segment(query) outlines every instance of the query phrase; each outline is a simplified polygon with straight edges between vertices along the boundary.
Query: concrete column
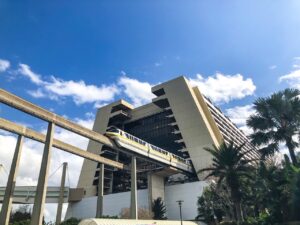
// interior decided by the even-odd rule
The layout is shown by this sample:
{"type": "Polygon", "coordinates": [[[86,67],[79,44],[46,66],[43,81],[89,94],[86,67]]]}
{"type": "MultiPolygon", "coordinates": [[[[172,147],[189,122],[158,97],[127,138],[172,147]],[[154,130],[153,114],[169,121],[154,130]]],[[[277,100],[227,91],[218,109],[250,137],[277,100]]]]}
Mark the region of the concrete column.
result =
{"type": "Polygon", "coordinates": [[[53,122],[49,122],[48,127],[45,144],[42,159],[40,171],[38,181],[34,203],[32,213],[32,217],[30,225],[42,225],[43,215],[47,190],[48,176],[50,165],[51,154],[51,150],[53,139],[53,135],[55,126],[53,122]]]}
{"type": "Polygon", "coordinates": [[[133,219],[138,219],[138,215],[137,198],[137,179],[136,162],[136,156],[132,156],[131,165],[131,197],[130,214],[130,218],[133,219]]]}
{"type": "Polygon", "coordinates": [[[65,183],[66,176],[67,162],[64,162],[63,165],[63,170],[61,179],[60,192],[58,205],[57,209],[56,218],[56,225],[59,225],[61,222],[62,211],[64,200],[65,183]]]}
{"type": "Polygon", "coordinates": [[[164,199],[165,192],[164,187],[165,189],[164,181],[165,177],[157,174],[151,173],[148,173],[148,196],[149,208],[150,212],[152,209],[152,205],[153,201],[159,197],[162,198],[163,201],[164,199]]]}
{"type": "Polygon", "coordinates": [[[98,194],[97,203],[96,218],[101,218],[103,215],[103,204],[104,188],[104,164],[100,164],[99,172],[98,183],[98,194]]]}
{"type": "Polygon", "coordinates": [[[114,176],[113,171],[108,170],[109,176],[110,176],[109,185],[109,192],[110,194],[113,193],[113,184],[114,176]]]}
{"type": "Polygon", "coordinates": [[[19,135],[18,138],[13,158],[7,183],[5,191],[4,200],[3,198],[2,208],[0,216],[0,224],[3,225],[8,225],[9,223],[10,215],[12,206],[13,194],[15,187],[17,174],[18,174],[19,165],[21,154],[23,142],[23,136],[19,135]]]}

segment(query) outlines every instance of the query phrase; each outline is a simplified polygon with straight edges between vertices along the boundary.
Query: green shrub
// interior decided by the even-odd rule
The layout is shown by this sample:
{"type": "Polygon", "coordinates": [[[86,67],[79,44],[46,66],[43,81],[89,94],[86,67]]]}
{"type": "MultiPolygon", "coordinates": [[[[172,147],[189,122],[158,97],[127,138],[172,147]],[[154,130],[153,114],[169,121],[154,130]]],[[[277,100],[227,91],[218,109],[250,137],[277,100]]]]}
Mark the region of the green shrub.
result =
{"type": "Polygon", "coordinates": [[[79,219],[75,218],[70,218],[66,220],[61,223],[61,225],[78,225],[80,221],[79,219]]]}
{"type": "Polygon", "coordinates": [[[25,220],[19,221],[18,221],[10,223],[10,225],[30,225],[30,219],[25,220]]]}
{"type": "Polygon", "coordinates": [[[277,224],[275,225],[300,225],[300,221],[291,221],[293,222],[288,222],[277,224]]]}
{"type": "Polygon", "coordinates": [[[108,215],[104,215],[98,218],[102,218],[115,219],[119,219],[117,215],[113,216],[108,215]]]}

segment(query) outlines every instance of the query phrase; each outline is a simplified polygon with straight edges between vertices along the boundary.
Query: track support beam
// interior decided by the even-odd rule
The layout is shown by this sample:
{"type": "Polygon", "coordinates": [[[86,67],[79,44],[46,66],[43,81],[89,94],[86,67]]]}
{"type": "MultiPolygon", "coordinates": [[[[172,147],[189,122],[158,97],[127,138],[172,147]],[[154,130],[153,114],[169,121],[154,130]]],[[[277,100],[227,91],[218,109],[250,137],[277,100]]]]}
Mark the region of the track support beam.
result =
{"type": "Polygon", "coordinates": [[[24,139],[22,135],[19,135],[18,138],[13,158],[7,183],[7,184],[3,201],[2,208],[0,216],[0,224],[3,225],[7,225],[9,224],[10,214],[11,213],[13,196],[14,191],[16,183],[16,178],[18,173],[21,154],[23,142],[24,139]]]}
{"type": "Polygon", "coordinates": [[[61,180],[60,192],[58,206],[57,205],[56,221],[56,225],[60,225],[61,224],[62,210],[64,201],[64,197],[65,185],[66,176],[67,164],[68,166],[67,162],[64,162],[63,165],[63,170],[61,180]]]}
{"type": "Polygon", "coordinates": [[[130,218],[133,219],[138,219],[138,215],[137,198],[137,173],[136,160],[136,156],[132,156],[131,165],[131,197],[130,214],[130,218]]]}
{"type": "Polygon", "coordinates": [[[101,218],[103,215],[103,208],[104,190],[104,164],[100,164],[99,174],[98,181],[98,192],[97,205],[96,218],[101,218]]]}
{"type": "Polygon", "coordinates": [[[49,121],[48,127],[43,155],[42,158],[41,167],[39,175],[36,193],[34,204],[32,212],[32,217],[30,225],[42,225],[43,220],[43,216],[45,203],[46,195],[48,180],[48,175],[50,166],[51,152],[52,145],[53,141],[53,136],[55,127],[54,123],[50,122],[49,121]]]}

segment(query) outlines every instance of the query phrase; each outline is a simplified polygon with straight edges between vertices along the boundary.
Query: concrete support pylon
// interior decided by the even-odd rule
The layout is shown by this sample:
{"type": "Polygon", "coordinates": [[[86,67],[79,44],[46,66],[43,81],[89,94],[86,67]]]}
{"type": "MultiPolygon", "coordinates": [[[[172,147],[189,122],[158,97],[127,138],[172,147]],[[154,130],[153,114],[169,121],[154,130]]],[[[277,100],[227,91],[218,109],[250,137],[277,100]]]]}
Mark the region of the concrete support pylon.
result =
{"type": "Polygon", "coordinates": [[[98,185],[98,194],[97,203],[96,218],[101,218],[103,215],[103,205],[104,189],[104,164],[100,164],[99,172],[98,185]]]}
{"type": "Polygon", "coordinates": [[[137,198],[137,177],[136,160],[136,156],[132,156],[131,165],[131,197],[130,214],[130,218],[133,219],[138,219],[138,215],[137,198]]]}
{"type": "Polygon", "coordinates": [[[42,225],[43,217],[47,188],[48,180],[48,176],[50,165],[51,153],[51,149],[53,141],[53,137],[55,125],[51,122],[49,122],[48,127],[44,149],[42,159],[40,171],[38,181],[34,203],[32,213],[32,217],[30,225],[42,225]]]}
{"type": "Polygon", "coordinates": [[[17,174],[18,174],[19,165],[21,154],[24,137],[20,135],[19,134],[18,138],[13,158],[7,183],[4,197],[2,205],[2,208],[0,216],[0,224],[3,225],[8,225],[9,223],[10,215],[12,207],[13,194],[15,187],[17,174]]]}
{"type": "Polygon", "coordinates": [[[64,197],[65,185],[66,176],[67,164],[68,166],[67,162],[64,162],[63,164],[63,168],[61,180],[60,191],[58,206],[57,207],[56,220],[55,224],[58,225],[61,223],[62,210],[64,201],[64,197]]]}

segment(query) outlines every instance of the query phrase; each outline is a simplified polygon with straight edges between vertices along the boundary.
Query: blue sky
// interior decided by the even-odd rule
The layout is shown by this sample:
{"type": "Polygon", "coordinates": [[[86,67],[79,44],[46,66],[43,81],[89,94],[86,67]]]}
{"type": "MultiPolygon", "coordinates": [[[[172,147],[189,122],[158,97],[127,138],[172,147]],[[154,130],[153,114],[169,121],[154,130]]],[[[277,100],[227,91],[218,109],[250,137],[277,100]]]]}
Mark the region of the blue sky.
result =
{"type": "MultiPolygon", "coordinates": [[[[236,123],[246,131],[245,119],[252,111],[251,104],[258,96],[266,96],[277,90],[287,87],[300,88],[300,1],[285,0],[245,1],[238,0],[220,1],[213,0],[205,1],[154,0],[150,1],[143,0],[63,1],[19,1],[1,0],[0,5],[0,87],[12,92],[26,99],[91,128],[97,107],[123,97],[137,106],[150,101],[152,96],[150,92],[150,86],[184,74],[195,85],[199,85],[202,91],[212,99],[236,123]]],[[[19,184],[35,184],[37,175],[32,175],[38,166],[41,146],[27,140],[26,144],[27,158],[23,160],[23,169],[19,179],[19,184]],[[29,158],[38,160],[30,171],[27,167],[29,158]]],[[[44,131],[46,124],[0,104],[0,116],[29,126],[37,130],[44,131]]],[[[67,154],[55,153],[53,157],[59,158],[59,162],[69,160],[73,178],[78,176],[82,161],[67,154]]],[[[56,135],[63,140],[74,142],[85,149],[87,141],[61,130],[57,130],[56,135]]],[[[0,135],[0,146],[12,146],[16,137],[5,133],[0,135]]],[[[9,169],[12,154],[7,152],[0,152],[0,161],[9,169]]],[[[59,163],[53,163],[52,167],[53,171],[58,167],[59,163]]],[[[51,184],[58,184],[58,176],[51,184]]],[[[47,216],[51,219],[51,208],[47,216]]]]}
{"type": "MultiPolygon", "coordinates": [[[[200,74],[205,77],[211,76],[218,72],[228,75],[242,74],[244,78],[251,78],[256,88],[255,95],[220,105],[223,109],[237,105],[249,104],[253,100],[253,96],[261,96],[269,94],[275,90],[286,87],[287,83],[279,83],[277,78],[291,72],[295,57],[300,55],[299,35],[300,31],[299,1],[189,1],[184,3],[180,1],[91,1],[87,2],[77,1],[56,1],[46,2],[24,1],[4,1],[0,2],[0,58],[11,62],[10,70],[17,70],[20,63],[30,66],[31,70],[47,79],[52,75],[63,80],[83,81],[88,85],[110,85],[117,82],[122,73],[126,73],[128,77],[153,84],[181,75],[193,78],[200,74]]],[[[67,103],[57,106],[57,102],[41,98],[33,98],[25,91],[37,89],[35,85],[27,79],[16,74],[11,75],[7,72],[0,75],[1,87],[20,95],[45,107],[54,109],[57,113],[77,117],[83,116],[84,111],[95,111],[91,104],[82,104],[80,108],[65,99],[67,103]]],[[[115,97],[127,97],[121,94],[115,97]]]]}

